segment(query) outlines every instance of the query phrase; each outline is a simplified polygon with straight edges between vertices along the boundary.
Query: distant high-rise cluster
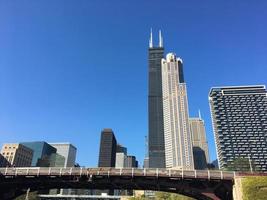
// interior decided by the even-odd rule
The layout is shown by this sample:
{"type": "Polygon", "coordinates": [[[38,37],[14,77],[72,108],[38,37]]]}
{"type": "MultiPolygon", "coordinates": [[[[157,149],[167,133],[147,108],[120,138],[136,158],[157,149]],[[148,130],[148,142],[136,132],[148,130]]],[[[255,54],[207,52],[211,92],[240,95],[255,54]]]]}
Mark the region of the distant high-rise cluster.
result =
{"type": "Polygon", "coordinates": [[[135,157],[136,156],[127,155],[127,148],[123,146],[120,144],[118,144],[114,133],[112,129],[107,128],[102,130],[101,135],[100,143],[99,158],[98,167],[106,167],[127,168],[134,168],[138,167],[138,162],[135,157]]]}
{"type": "Polygon", "coordinates": [[[247,159],[252,170],[256,170],[267,171],[267,94],[265,86],[261,85],[257,86],[251,86],[218,87],[211,88],[209,95],[209,99],[212,117],[213,127],[219,164],[219,168],[222,169],[233,168],[243,170],[247,170],[248,163],[246,166],[242,160],[247,159]]]}
{"type": "Polygon", "coordinates": [[[34,142],[27,142],[8,144],[4,144],[1,151],[0,158],[0,166],[5,167],[5,166],[26,167],[72,167],[75,165],[76,153],[76,147],[69,143],[49,143],[42,141],[36,141],[34,142]]]}
{"type": "MultiPolygon", "coordinates": [[[[183,64],[182,59],[177,57],[174,53],[168,53],[165,59],[164,56],[163,39],[160,30],[159,35],[159,43],[158,47],[154,47],[153,43],[152,30],[151,32],[149,46],[149,83],[148,106],[149,131],[148,150],[148,165],[151,168],[160,168],[164,167],[171,168],[192,169],[194,168],[193,147],[194,143],[192,141],[193,135],[205,134],[205,130],[197,129],[193,133],[190,128],[189,113],[186,84],[184,79],[183,64]]],[[[201,169],[207,168],[208,153],[199,162],[205,163],[205,165],[197,165],[201,169]]],[[[197,147],[204,151],[206,150],[201,148],[205,145],[198,145],[197,147]]]]}

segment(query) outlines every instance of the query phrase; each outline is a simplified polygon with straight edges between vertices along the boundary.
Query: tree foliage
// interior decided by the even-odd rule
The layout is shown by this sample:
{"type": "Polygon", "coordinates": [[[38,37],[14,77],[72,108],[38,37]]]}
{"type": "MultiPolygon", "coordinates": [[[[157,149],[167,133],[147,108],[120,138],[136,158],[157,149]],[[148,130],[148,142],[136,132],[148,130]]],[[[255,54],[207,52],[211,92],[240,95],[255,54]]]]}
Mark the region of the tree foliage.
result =
{"type": "MultiPolygon", "coordinates": [[[[241,158],[237,158],[227,164],[226,170],[231,171],[241,171],[243,172],[250,171],[250,162],[248,158],[244,158],[240,157],[241,158]]],[[[253,162],[251,162],[252,168],[253,166],[253,162]]]]}

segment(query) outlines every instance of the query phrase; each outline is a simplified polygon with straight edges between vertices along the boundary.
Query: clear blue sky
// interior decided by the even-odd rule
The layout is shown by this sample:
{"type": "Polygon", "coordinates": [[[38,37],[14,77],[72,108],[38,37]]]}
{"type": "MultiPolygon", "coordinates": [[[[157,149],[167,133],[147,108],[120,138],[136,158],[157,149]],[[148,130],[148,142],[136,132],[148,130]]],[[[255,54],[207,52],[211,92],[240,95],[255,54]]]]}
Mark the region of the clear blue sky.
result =
{"type": "Polygon", "coordinates": [[[129,1],[91,0],[48,0],[44,1],[26,0],[0,0],[0,145],[6,142],[32,141],[37,140],[52,142],[71,142],[78,148],[77,161],[82,165],[97,166],[101,128],[109,127],[113,129],[119,142],[127,147],[130,154],[134,154],[142,162],[145,151],[144,138],[148,131],[147,124],[147,85],[148,79],[147,52],[150,26],[156,31],[162,29],[166,52],[174,52],[184,60],[184,71],[188,89],[190,116],[196,116],[199,108],[205,121],[212,161],[216,156],[208,100],[208,93],[211,86],[257,84],[267,84],[267,1],[216,1],[212,0],[204,1],[195,0],[183,1],[156,1],[144,0],[129,1]]]}

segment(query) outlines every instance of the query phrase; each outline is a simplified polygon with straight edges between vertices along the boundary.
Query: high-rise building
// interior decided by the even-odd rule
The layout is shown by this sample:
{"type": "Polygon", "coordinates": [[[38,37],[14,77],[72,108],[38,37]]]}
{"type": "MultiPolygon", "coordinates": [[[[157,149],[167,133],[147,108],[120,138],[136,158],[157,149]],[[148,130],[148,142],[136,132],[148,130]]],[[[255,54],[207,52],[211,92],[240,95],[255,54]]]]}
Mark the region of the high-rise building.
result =
{"type": "Polygon", "coordinates": [[[190,129],[193,146],[193,153],[194,163],[195,169],[206,169],[209,162],[209,158],[208,143],[207,143],[205,127],[204,121],[201,117],[200,113],[199,112],[199,117],[193,118],[189,118],[190,129]]]}
{"type": "Polygon", "coordinates": [[[166,55],[166,59],[162,59],[162,80],[163,102],[164,129],[165,146],[166,166],[168,168],[174,168],[193,169],[194,167],[191,136],[189,125],[187,92],[186,88],[186,84],[184,81],[183,68],[183,64],[181,59],[176,57],[174,53],[170,53],[166,55]]]}
{"type": "Polygon", "coordinates": [[[135,156],[127,156],[126,161],[126,167],[131,168],[137,168],[138,167],[138,163],[135,156]]]}
{"type": "MultiPolygon", "coordinates": [[[[49,163],[51,167],[73,167],[75,164],[77,148],[73,145],[70,143],[49,143],[49,145],[50,145],[56,149],[56,153],[51,154],[49,157],[49,163]]],[[[60,191],[56,190],[58,189],[56,189],[50,190],[49,194],[58,194],[56,193],[65,194],[75,194],[77,191],[74,189],[60,189],[60,191]]]]}
{"type": "Polygon", "coordinates": [[[21,144],[33,150],[33,157],[31,165],[32,166],[44,167],[48,165],[49,167],[49,163],[46,162],[47,158],[53,153],[56,153],[57,149],[53,147],[47,143],[43,141],[37,141],[35,142],[22,142],[21,144]]]}
{"type": "Polygon", "coordinates": [[[163,125],[163,115],[162,92],[162,87],[161,64],[161,60],[164,56],[163,40],[160,31],[159,38],[159,47],[153,47],[152,30],[151,32],[148,53],[149,74],[148,103],[148,115],[149,132],[148,136],[149,136],[148,142],[149,162],[149,168],[164,168],[165,166],[164,136],[163,125]]]}
{"type": "Polygon", "coordinates": [[[103,129],[101,133],[100,148],[99,154],[99,158],[98,167],[115,167],[116,154],[117,142],[114,134],[112,130],[113,129],[103,129]]]}
{"type": "Polygon", "coordinates": [[[115,167],[118,168],[122,168],[126,167],[127,152],[127,148],[122,146],[123,145],[117,144],[116,153],[116,158],[115,167]]]}
{"type": "MultiPolygon", "coordinates": [[[[48,144],[55,148],[57,153],[65,158],[64,166],[61,167],[73,167],[75,164],[77,148],[71,144],[69,143],[50,143],[48,144]]],[[[60,156],[54,155],[55,160],[57,158],[61,160],[63,159],[60,156]]],[[[54,161],[57,162],[59,161],[54,161]]]]}
{"type": "Polygon", "coordinates": [[[31,165],[33,154],[33,150],[21,144],[4,144],[2,148],[1,153],[5,158],[12,166],[21,167],[30,167],[31,165]]]}
{"type": "MultiPolygon", "coordinates": [[[[211,88],[209,95],[209,100],[216,145],[219,167],[221,169],[231,166],[231,163],[235,163],[241,159],[247,159],[255,170],[267,171],[267,95],[265,85],[252,85],[250,86],[217,87],[211,88]]],[[[237,167],[242,171],[242,165],[237,167]]]]}
{"type": "Polygon", "coordinates": [[[126,167],[126,163],[127,155],[124,154],[126,153],[118,152],[116,154],[116,160],[115,167],[118,168],[122,168],[126,167]]]}
{"type": "Polygon", "coordinates": [[[127,148],[121,145],[122,144],[117,144],[116,151],[116,153],[125,153],[123,154],[127,155],[127,148]]]}

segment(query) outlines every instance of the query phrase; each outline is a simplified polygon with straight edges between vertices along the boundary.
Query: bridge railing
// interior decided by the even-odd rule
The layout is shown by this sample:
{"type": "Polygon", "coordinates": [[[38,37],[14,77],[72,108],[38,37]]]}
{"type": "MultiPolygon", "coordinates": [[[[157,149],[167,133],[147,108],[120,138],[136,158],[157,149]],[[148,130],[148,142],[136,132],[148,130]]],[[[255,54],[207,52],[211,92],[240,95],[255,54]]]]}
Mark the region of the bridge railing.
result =
{"type": "Polygon", "coordinates": [[[91,175],[100,176],[133,176],[160,177],[183,178],[189,178],[212,179],[229,179],[229,180],[233,179],[235,175],[234,172],[217,171],[211,170],[213,171],[201,170],[182,170],[166,169],[162,169],[158,168],[158,169],[147,168],[143,169],[133,168],[76,168],[68,167],[64,168],[56,167],[41,167],[19,168],[15,168],[12,167],[8,168],[0,168],[0,175],[9,176],[93,176],[91,175]]]}

